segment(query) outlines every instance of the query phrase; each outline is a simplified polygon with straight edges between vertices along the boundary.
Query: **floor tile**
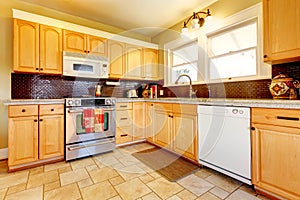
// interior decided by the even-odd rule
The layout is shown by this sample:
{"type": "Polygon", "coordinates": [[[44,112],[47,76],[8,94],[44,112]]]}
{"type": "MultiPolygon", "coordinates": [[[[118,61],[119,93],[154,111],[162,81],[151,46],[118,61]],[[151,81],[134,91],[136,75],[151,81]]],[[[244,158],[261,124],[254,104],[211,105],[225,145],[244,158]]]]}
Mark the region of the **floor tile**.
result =
{"type": "Polygon", "coordinates": [[[194,173],[194,174],[199,177],[204,179],[213,174],[208,170],[206,169],[208,168],[199,168],[201,169],[194,173]]]}
{"type": "Polygon", "coordinates": [[[162,198],[165,199],[174,195],[179,192],[183,190],[184,188],[175,182],[170,182],[163,178],[160,178],[148,183],[147,182],[147,187],[148,186],[157,194],[162,198]]]}
{"type": "Polygon", "coordinates": [[[111,184],[107,181],[103,181],[103,182],[92,185],[81,189],[81,193],[84,200],[102,200],[111,198],[118,195],[111,184]]]}
{"type": "Polygon", "coordinates": [[[79,190],[77,186],[78,185],[74,183],[72,184],[61,187],[57,189],[51,190],[44,193],[44,200],[73,200],[81,198],[81,196],[79,190]]]}
{"type": "Polygon", "coordinates": [[[44,184],[44,192],[59,188],[60,186],[60,181],[55,181],[55,182],[44,184]]]}
{"type": "Polygon", "coordinates": [[[169,198],[166,199],[168,200],[180,200],[182,199],[175,195],[169,198]]]}
{"type": "Polygon", "coordinates": [[[39,174],[44,172],[44,166],[39,166],[41,167],[36,167],[29,170],[29,175],[34,175],[39,174]]]}
{"type": "Polygon", "coordinates": [[[228,200],[242,200],[240,199],[245,200],[261,200],[255,196],[252,195],[242,190],[238,189],[238,190],[234,192],[227,198],[225,199],[228,200]]]}
{"type": "Polygon", "coordinates": [[[116,196],[109,199],[110,200],[121,200],[123,199],[119,196],[116,196]]]}
{"type": "Polygon", "coordinates": [[[217,174],[213,174],[205,179],[206,180],[215,185],[230,193],[234,191],[240,186],[242,185],[242,183],[236,180],[219,173],[215,173],[217,174]]]}
{"type": "Polygon", "coordinates": [[[89,158],[80,159],[72,161],[70,161],[70,164],[73,170],[82,168],[86,167],[90,165],[95,165],[95,163],[93,159],[88,157],[89,158]]]}
{"type": "Polygon", "coordinates": [[[25,183],[27,182],[28,178],[29,171],[25,171],[27,172],[23,172],[15,174],[9,174],[0,178],[0,189],[9,188],[7,187],[15,186],[20,184],[25,183]]]}
{"type": "Polygon", "coordinates": [[[95,164],[91,165],[85,167],[88,172],[91,171],[99,169],[99,167],[95,164]]]}
{"type": "Polygon", "coordinates": [[[26,190],[16,193],[10,194],[12,195],[7,195],[5,198],[5,200],[21,200],[19,199],[26,200],[42,200],[43,198],[43,186],[39,186],[41,187],[37,187],[26,190]]]}
{"type": "MultiPolygon", "coordinates": [[[[197,198],[196,200],[221,200],[221,199],[212,194],[208,192],[204,194],[197,198]]],[[[241,198],[240,200],[242,200],[241,198]]]]}
{"type": "Polygon", "coordinates": [[[7,188],[3,189],[1,189],[0,192],[0,200],[3,200],[6,194],[7,190],[7,188]]]}
{"type": "Polygon", "coordinates": [[[6,195],[7,195],[18,192],[22,191],[26,189],[26,185],[28,184],[25,183],[20,184],[15,186],[9,187],[6,195]]]}
{"type": "Polygon", "coordinates": [[[175,195],[177,196],[181,199],[186,199],[193,200],[197,198],[197,196],[191,192],[187,190],[184,190],[179,193],[175,195]]]}
{"type": "Polygon", "coordinates": [[[161,198],[159,198],[156,194],[152,192],[153,193],[150,193],[142,197],[142,200],[161,200],[161,198]]]}
{"type": "Polygon", "coordinates": [[[62,161],[61,162],[53,163],[54,164],[49,164],[44,166],[44,170],[45,172],[59,169],[67,167],[70,167],[70,164],[68,162],[62,161]]]}
{"type": "Polygon", "coordinates": [[[128,166],[121,169],[118,169],[117,172],[121,175],[124,180],[128,180],[136,178],[145,174],[147,173],[142,169],[135,165],[131,165],[133,166],[128,166]]]}
{"type": "Polygon", "coordinates": [[[92,178],[87,178],[89,179],[80,180],[82,181],[77,182],[78,186],[80,189],[85,187],[90,186],[94,184],[92,180],[90,179],[92,178]]]}
{"type": "Polygon", "coordinates": [[[67,167],[60,168],[58,169],[59,173],[60,174],[61,174],[72,171],[72,170],[71,166],[67,166],[67,167]]]}
{"type": "Polygon", "coordinates": [[[77,182],[85,179],[89,178],[88,172],[84,169],[79,169],[72,171],[61,174],[60,173],[60,178],[61,184],[62,186],[77,182]]]}
{"type": "Polygon", "coordinates": [[[120,176],[119,176],[109,179],[109,182],[114,186],[118,185],[125,182],[125,180],[120,176]]]}
{"type": "Polygon", "coordinates": [[[119,162],[121,162],[124,166],[128,166],[136,164],[140,162],[139,160],[138,160],[134,157],[130,155],[131,156],[127,156],[120,158],[119,157],[119,162]]]}
{"type": "Polygon", "coordinates": [[[105,167],[103,168],[91,171],[89,173],[94,183],[102,182],[102,181],[115,177],[119,175],[115,170],[109,167],[105,167]]]}
{"type": "Polygon", "coordinates": [[[155,179],[153,177],[148,174],[146,174],[139,177],[139,178],[143,183],[147,183],[152,181],[155,179]]]}
{"type": "Polygon", "coordinates": [[[177,182],[185,188],[187,189],[196,195],[199,196],[205,193],[210,190],[210,189],[214,187],[214,185],[197,176],[194,175],[194,174],[188,175],[190,176],[185,177],[178,181],[177,182]]]}
{"type": "Polygon", "coordinates": [[[52,171],[46,172],[30,176],[29,177],[28,181],[27,188],[32,188],[48,183],[54,182],[59,180],[58,170],[54,170],[52,171]]]}
{"type": "Polygon", "coordinates": [[[146,195],[147,194],[151,193],[151,191],[143,182],[136,178],[115,186],[115,188],[119,194],[122,198],[122,199],[127,200],[136,199],[146,195]]]}
{"type": "Polygon", "coordinates": [[[102,164],[106,166],[110,166],[118,164],[119,162],[116,158],[112,157],[108,157],[98,156],[100,157],[95,158],[101,162],[101,164],[102,164]]]}
{"type": "Polygon", "coordinates": [[[209,192],[222,199],[225,199],[230,193],[218,187],[214,187],[214,188],[209,191],[209,192]]]}

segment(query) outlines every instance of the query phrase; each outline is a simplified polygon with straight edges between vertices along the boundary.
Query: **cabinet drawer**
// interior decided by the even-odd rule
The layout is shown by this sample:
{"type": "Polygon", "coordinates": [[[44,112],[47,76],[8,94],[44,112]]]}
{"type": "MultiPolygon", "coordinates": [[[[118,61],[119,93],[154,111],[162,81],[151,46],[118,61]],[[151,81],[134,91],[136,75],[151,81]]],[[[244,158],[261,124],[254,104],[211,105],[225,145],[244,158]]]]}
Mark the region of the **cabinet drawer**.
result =
{"type": "Polygon", "coordinates": [[[176,113],[189,114],[193,115],[197,115],[197,107],[196,105],[184,104],[173,104],[173,112],[176,113]]]}
{"type": "Polygon", "coordinates": [[[172,112],[173,108],[173,104],[169,103],[155,103],[154,106],[155,110],[163,111],[167,111],[172,112]]]}
{"type": "Polygon", "coordinates": [[[253,123],[259,123],[276,125],[283,126],[295,127],[300,128],[300,110],[279,109],[261,108],[252,108],[252,116],[251,118],[253,123]]]}
{"type": "Polygon", "coordinates": [[[8,109],[8,113],[9,117],[14,117],[31,116],[38,115],[38,105],[18,105],[16,106],[9,106],[8,109]]]}
{"type": "Polygon", "coordinates": [[[120,144],[124,143],[131,142],[133,141],[132,132],[132,127],[128,126],[126,127],[117,127],[116,130],[116,144],[120,144]]]}
{"type": "Polygon", "coordinates": [[[123,110],[132,109],[132,103],[117,103],[116,105],[116,109],[119,110],[123,110]]]}
{"type": "Polygon", "coordinates": [[[120,110],[116,112],[116,121],[118,126],[130,126],[132,123],[132,110],[120,110]]]}
{"type": "Polygon", "coordinates": [[[63,114],[64,112],[64,108],[63,104],[53,104],[49,105],[40,105],[39,111],[40,113],[38,114],[42,115],[46,115],[59,114],[63,114]]]}

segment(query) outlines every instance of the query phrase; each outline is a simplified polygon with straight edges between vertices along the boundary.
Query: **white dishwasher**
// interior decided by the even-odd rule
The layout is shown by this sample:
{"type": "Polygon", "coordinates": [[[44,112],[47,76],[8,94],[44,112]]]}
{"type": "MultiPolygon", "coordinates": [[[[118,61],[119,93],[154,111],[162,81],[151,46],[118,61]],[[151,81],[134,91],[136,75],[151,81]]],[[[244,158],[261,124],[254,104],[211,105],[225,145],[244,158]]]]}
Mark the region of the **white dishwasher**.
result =
{"type": "Polygon", "coordinates": [[[251,149],[250,126],[250,108],[242,107],[211,106],[202,105],[198,105],[198,118],[199,156],[199,163],[203,165],[223,173],[247,184],[251,184],[251,149]]]}

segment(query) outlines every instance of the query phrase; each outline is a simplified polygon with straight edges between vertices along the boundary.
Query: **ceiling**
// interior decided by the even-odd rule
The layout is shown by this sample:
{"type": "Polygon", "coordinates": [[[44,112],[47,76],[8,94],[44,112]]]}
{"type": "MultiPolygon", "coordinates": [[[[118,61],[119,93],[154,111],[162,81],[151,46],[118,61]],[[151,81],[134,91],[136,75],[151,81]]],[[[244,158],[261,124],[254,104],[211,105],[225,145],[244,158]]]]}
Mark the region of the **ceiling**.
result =
{"type": "Polygon", "coordinates": [[[152,37],[175,24],[192,15],[192,12],[200,10],[218,0],[50,0],[22,0],[22,1],[38,5],[59,11],[109,25],[148,36],[148,37],[152,37]]]}

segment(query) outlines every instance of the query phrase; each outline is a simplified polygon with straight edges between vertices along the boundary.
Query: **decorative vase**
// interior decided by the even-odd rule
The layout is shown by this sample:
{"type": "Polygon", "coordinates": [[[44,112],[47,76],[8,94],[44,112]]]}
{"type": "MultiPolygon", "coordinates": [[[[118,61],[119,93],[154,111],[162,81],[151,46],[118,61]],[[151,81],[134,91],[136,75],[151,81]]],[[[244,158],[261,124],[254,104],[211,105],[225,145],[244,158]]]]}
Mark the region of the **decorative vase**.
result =
{"type": "Polygon", "coordinates": [[[279,74],[273,78],[270,85],[269,86],[270,93],[271,93],[274,99],[297,99],[297,94],[296,90],[300,87],[300,84],[298,80],[293,81],[295,80],[293,78],[287,77],[287,76],[283,74],[279,74]]]}

